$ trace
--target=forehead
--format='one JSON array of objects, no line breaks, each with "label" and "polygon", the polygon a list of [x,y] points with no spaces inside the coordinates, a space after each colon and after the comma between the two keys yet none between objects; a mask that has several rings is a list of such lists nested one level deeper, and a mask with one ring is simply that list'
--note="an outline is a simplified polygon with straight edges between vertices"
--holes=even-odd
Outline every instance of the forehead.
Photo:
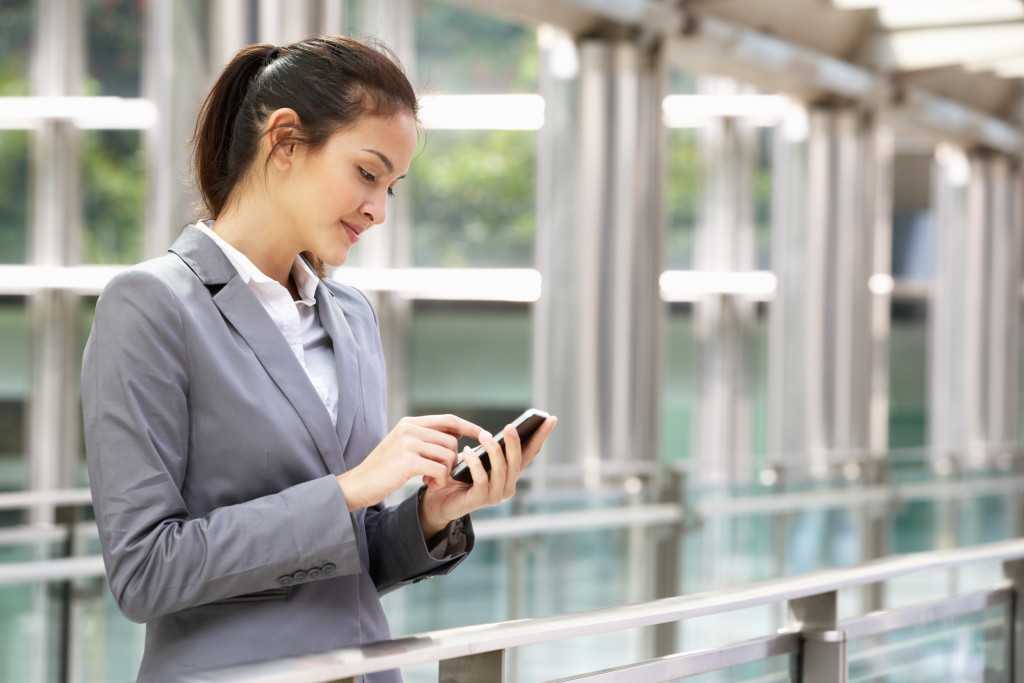
[{"label": "forehead", "polygon": [[377,158],[384,155],[392,165],[395,175],[405,174],[415,152],[418,141],[418,132],[415,121],[410,113],[401,112],[390,116],[362,116],[356,124],[340,129],[333,134],[328,144],[352,153],[364,153]]}]

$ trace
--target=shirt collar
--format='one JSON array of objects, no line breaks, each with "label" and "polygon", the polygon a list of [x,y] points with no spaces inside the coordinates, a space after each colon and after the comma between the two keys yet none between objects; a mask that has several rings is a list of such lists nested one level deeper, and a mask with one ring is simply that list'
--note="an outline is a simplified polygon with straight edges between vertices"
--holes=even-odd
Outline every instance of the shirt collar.
[{"label": "shirt collar", "polygon": [[[248,285],[252,283],[258,285],[273,284],[281,287],[280,283],[267,276],[242,253],[227,242],[211,229],[215,221],[209,220],[197,221],[196,226],[207,235],[218,245],[235,267],[243,281]],[[300,255],[296,255],[292,266],[291,273],[300,297],[299,302],[309,305],[316,305],[315,294],[319,279],[315,273]]]}]

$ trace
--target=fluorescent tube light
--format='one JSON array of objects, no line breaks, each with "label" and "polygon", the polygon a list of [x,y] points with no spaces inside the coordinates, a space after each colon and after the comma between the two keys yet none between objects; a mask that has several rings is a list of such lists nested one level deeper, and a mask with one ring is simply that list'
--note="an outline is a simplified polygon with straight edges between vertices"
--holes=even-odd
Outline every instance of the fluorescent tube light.
[{"label": "fluorescent tube light", "polygon": [[148,129],[158,121],[158,112],[154,102],[145,99],[109,97],[0,97],[0,129],[32,129],[45,120],[71,120],[76,127],[83,129]]},{"label": "fluorescent tube light", "polygon": [[535,94],[502,94],[498,95],[439,95],[426,97],[421,100],[420,120],[426,129],[479,130],[538,130],[544,123],[544,98]]},{"label": "fluorescent tube light", "polygon": [[991,23],[1024,19],[1024,5],[1018,0],[972,0],[968,2],[950,2],[904,3],[884,6],[878,9],[878,19],[880,24],[887,29],[899,29],[919,27],[979,23]]},{"label": "fluorescent tube light", "polygon": [[662,106],[664,124],[671,128],[701,127],[714,119],[724,117],[739,117],[744,118],[754,125],[768,126],[775,125],[783,118],[790,105],[786,98],[776,95],[669,95],[664,98]]},{"label": "fluorescent tube light", "polygon": [[662,300],[669,302],[695,302],[708,295],[731,295],[743,297],[758,301],[770,301],[774,296],[777,286],[776,276],[768,271],[728,272],[686,271],[664,271],[659,279]]}]

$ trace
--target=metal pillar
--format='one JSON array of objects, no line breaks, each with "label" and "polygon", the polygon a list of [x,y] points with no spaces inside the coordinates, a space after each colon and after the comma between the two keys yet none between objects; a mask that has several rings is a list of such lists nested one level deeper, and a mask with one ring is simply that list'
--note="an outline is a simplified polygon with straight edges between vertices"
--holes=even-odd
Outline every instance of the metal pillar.
[{"label": "metal pillar", "polygon": [[[697,475],[707,484],[725,483],[737,477],[745,479],[750,477],[752,386],[752,343],[756,313],[754,302],[744,298],[712,293],[701,298],[693,307],[698,349],[698,416],[696,420],[694,453],[700,464]],[[753,171],[756,138],[754,129],[741,120],[729,117],[719,119],[699,130],[704,188],[695,239],[694,269],[699,271],[742,272],[755,270]],[[701,82],[705,94],[733,94],[738,88],[730,81],[705,77]]]},{"label": "metal pillar", "polygon": [[936,258],[930,357],[930,436],[933,464],[948,470],[951,457],[963,468],[983,466],[1012,452],[1018,439],[1020,379],[1019,375],[1020,307],[1019,285],[1021,268],[1019,205],[1021,192],[1019,171],[1003,156],[976,151],[968,154],[946,145],[936,152],[933,195],[937,216]]},{"label": "metal pillar", "polygon": [[[536,390],[538,403],[564,419],[541,467],[556,460],[581,464],[585,482],[595,481],[603,462],[656,459],[658,326],[661,312],[658,284],[661,231],[660,110],[662,75],[658,50],[649,51],[633,42],[591,39],[580,44],[579,111],[575,122],[556,110],[542,134],[538,176],[538,196],[537,262],[545,285],[535,313],[535,358],[542,361],[536,371],[546,376]],[[572,162],[576,167],[575,204],[566,203],[564,170]],[[578,156],[573,162],[557,150],[567,140],[573,140]]]}]

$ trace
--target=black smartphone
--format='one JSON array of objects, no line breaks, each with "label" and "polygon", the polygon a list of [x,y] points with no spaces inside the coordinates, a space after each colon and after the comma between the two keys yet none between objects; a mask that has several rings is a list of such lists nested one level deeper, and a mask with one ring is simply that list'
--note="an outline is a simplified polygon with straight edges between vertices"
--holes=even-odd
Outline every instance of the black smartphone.
[{"label": "black smartphone", "polygon": [[[525,445],[533,434],[550,415],[546,412],[536,409],[528,409],[511,424],[517,431],[521,443]],[[457,465],[453,471],[452,476],[455,480],[472,485],[472,475],[467,463],[463,461]],[[489,457],[485,447],[481,444],[472,451],[479,456],[485,471],[489,472],[491,468]],[[503,430],[494,437],[504,451]]]}]

